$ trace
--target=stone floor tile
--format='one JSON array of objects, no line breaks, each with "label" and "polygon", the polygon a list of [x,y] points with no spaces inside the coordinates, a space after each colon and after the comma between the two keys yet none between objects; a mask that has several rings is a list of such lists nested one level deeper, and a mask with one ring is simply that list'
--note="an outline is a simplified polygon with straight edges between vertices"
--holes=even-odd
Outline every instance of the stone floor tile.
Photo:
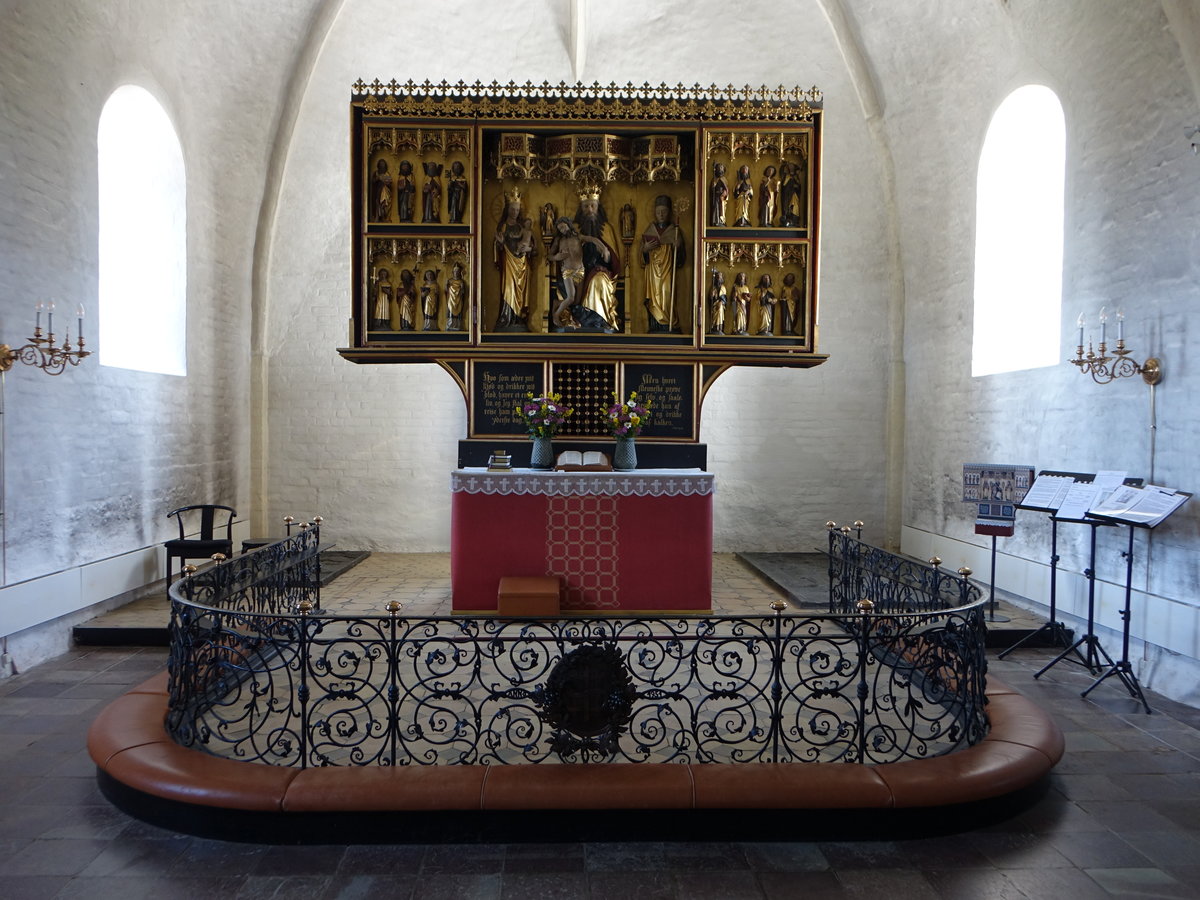
[{"label": "stone floor tile", "polygon": [[275,876],[282,877],[326,875],[337,872],[347,848],[339,845],[309,845],[305,846],[270,846],[261,854],[256,857],[250,873],[256,876]]},{"label": "stone floor tile", "polygon": [[1100,800],[1086,799],[1078,801],[1078,805],[1091,816],[1116,832],[1121,833],[1125,831],[1165,831],[1172,829],[1172,822],[1154,809],[1147,803],[1134,800]]},{"label": "stone floor tile", "polygon": [[427,847],[423,845],[365,845],[347,847],[340,861],[337,871],[339,875],[363,875],[416,874],[420,872],[426,856]]},{"label": "stone floor tile", "polygon": [[271,875],[253,875],[245,878],[234,898],[238,900],[303,900],[322,900],[330,886],[330,877],[317,875],[297,875],[293,876]]},{"label": "stone floor tile", "polygon": [[1043,870],[1025,869],[1003,870],[1006,877],[1026,896],[1038,900],[1097,900],[1110,896],[1100,885],[1079,868],[1056,868]]},{"label": "stone floor tile", "polygon": [[1111,895],[1116,897],[1195,898],[1197,894],[1196,885],[1182,883],[1166,872],[1156,868],[1090,868],[1085,870],[1087,874]]},{"label": "stone floor tile", "polygon": [[675,870],[674,875],[678,897],[690,900],[757,900],[765,897],[765,893],[755,873],[748,870],[731,872],[727,871],[681,871]]},{"label": "stone floor tile", "polygon": [[501,897],[505,900],[572,900],[588,895],[588,876],[581,870],[576,872],[562,872],[553,874],[521,872],[504,872],[501,883]]},{"label": "stone floor tile", "polygon": [[60,891],[68,884],[69,880],[66,876],[21,876],[5,874],[3,878],[3,887],[5,900],[49,900],[60,895]]},{"label": "stone floor tile", "polygon": [[452,873],[439,875],[435,878],[420,878],[413,895],[420,900],[500,900],[502,888],[502,875],[497,873],[463,874]]},{"label": "stone floor tile", "polygon": [[[923,872],[925,878],[934,888],[938,896],[946,900],[1025,900],[1029,897],[1002,871],[992,868],[963,868],[959,869],[931,869]],[[936,857],[929,861],[931,865],[938,865]]]},{"label": "stone floor tile", "polygon": [[72,876],[81,872],[110,847],[110,842],[90,839],[80,840],[69,839],[57,840],[45,840],[39,839],[32,842],[7,861],[4,875]]},{"label": "stone floor tile", "polygon": [[595,900],[620,900],[624,898],[631,900],[675,900],[678,896],[674,880],[669,872],[655,871],[623,872],[619,871],[593,871],[588,874],[589,896]]},{"label": "stone floor tile", "polygon": [[331,878],[322,895],[322,900],[402,900],[413,896],[422,897],[424,893],[416,893],[420,882],[419,878],[414,874],[398,875],[376,874],[378,875],[357,875]]},{"label": "stone floor tile", "polygon": [[817,872],[758,872],[758,881],[767,900],[832,900],[849,896],[845,887],[839,882],[835,873],[831,871]]},{"label": "stone floor tile", "polygon": [[830,868],[829,861],[816,843],[798,842],[790,843],[782,842],[742,843],[742,851],[750,868],[760,872],[808,872],[825,871]]},{"label": "stone floor tile", "polygon": [[1096,832],[1094,833],[1066,833],[1054,834],[1049,837],[1050,843],[1076,866],[1080,868],[1103,866],[1134,867],[1149,865],[1149,860],[1117,835],[1110,832]]},{"label": "stone floor tile", "polygon": [[478,844],[480,845],[460,845],[432,846],[427,849],[422,867],[422,875],[463,874],[497,874],[503,872],[506,855],[506,845],[500,845]]},{"label": "stone floor tile", "polygon": [[916,861],[913,856],[905,847],[902,841],[864,841],[860,842],[820,842],[819,848],[834,870],[902,869],[912,867]]},{"label": "stone floor tile", "polygon": [[849,897],[878,898],[886,896],[890,900],[940,900],[937,890],[922,872],[905,869],[874,868],[864,869],[847,868],[837,870],[837,877]]},{"label": "stone floor tile", "polygon": [[1054,847],[1043,835],[1030,832],[1010,832],[998,831],[990,833],[975,832],[969,835],[969,839],[988,860],[999,869],[1040,869],[1072,866],[1071,861]]}]

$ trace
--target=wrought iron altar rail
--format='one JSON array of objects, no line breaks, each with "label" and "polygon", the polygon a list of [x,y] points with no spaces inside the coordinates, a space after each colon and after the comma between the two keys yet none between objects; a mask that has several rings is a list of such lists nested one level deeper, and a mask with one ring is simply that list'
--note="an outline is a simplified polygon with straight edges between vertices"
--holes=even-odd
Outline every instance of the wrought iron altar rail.
[{"label": "wrought iron altar rail", "polygon": [[561,618],[550,620],[403,617],[396,603],[379,616],[344,616],[319,611],[294,582],[312,548],[310,531],[244,558],[192,576],[173,586],[168,730],[178,743],[217,755],[285,766],[483,764],[582,762],[885,762],[932,756],[980,741],[986,733],[983,602],[910,614],[786,615],[781,601],[763,616],[676,618]]},{"label": "wrought iron altar rail", "polygon": [[956,574],[942,569],[936,557],[928,564],[894,554],[861,542],[860,537],[851,537],[849,525],[839,529],[831,521],[827,526],[829,537],[829,613],[853,614],[861,600],[868,599],[877,613],[920,613],[973,604],[981,598],[981,590],[969,581],[970,569],[964,569]]}]

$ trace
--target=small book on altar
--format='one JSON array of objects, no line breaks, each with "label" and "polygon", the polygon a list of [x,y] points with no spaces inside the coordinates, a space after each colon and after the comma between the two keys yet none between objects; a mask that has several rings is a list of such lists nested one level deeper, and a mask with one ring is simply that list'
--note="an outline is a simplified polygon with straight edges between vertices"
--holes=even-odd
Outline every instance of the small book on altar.
[{"label": "small book on altar", "polygon": [[612,471],[612,466],[608,455],[600,451],[564,451],[557,456],[556,469],[560,471]]}]

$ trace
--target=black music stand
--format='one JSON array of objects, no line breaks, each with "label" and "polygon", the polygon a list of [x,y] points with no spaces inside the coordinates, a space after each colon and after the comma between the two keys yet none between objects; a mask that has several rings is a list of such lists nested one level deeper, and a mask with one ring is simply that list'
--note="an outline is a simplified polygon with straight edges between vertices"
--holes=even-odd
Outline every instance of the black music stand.
[{"label": "black music stand", "polygon": [[1057,530],[1058,520],[1051,510],[1035,507],[1027,507],[1018,505],[1018,509],[1027,509],[1048,512],[1051,524],[1050,588],[1049,593],[1049,620],[1035,630],[1030,632],[999,654],[997,658],[1002,659],[1028,642],[1044,633],[1049,634],[1050,646],[1067,648],[1071,643],[1071,634],[1062,622],[1057,619],[1056,603],[1057,567],[1060,558],[1057,552]]},{"label": "black music stand", "polygon": [[[1107,524],[1118,524],[1127,526],[1129,535],[1128,548],[1121,553],[1126,562],[1126,576],[1124,604],[1119,613],[1123,621],[1122,630],[1122,658],[1115,662],[1111,661],[1094,681],[1081,695],[1085,697],[1094,689],[1111,676],[1116,675],[1132,697],[1140,701],[1147,714],[1152,713],[1129,659],[1129,654],[1134,536],[1136,528],[1143,528],[1149,531],[1165,520],[1166,515],[1154,522],[1135,521],[1116,515],[1088,514],[1094,518]],[[1179,491],[1177,495],[1190,499],[1191,493]]]},{"label": "black music stand", "polygon": [[[1017,504],[1017,509],[1043,512],[1049,514],[1051,525],[1051,537],[1049,615],[1048,621],[1036,630],[1026,635],[998,655],[1001,659],[1043,633],[1049,634],[1052,646],[1067,648],[1064,654],[1052,662],[1051,666],[1065,657],[1095,672],[1098,665],[1092,662],[1094,652],[1090,641],[1088,656],[1079,652],[1080,640],[1071,645],[1071,634],[1062,622],[1058,621],[1056,604],[1057,588],[1057,570],[1060,559],[1057,549],[1057,529],[1059,521],[1087,524],[1089,520],[1057,518],[1057,506],[1033,505],[1023,502]],[[1041,470],[1037,476],[1052,476],[1071,479],[1077,483],[1091,483],[1094,479],[1094,473],[1086,473],[1049,470]],[[1089,569],[1084,573],[1089,579],[1089,610],[1092,609],[1094,592],[1091,585],[1091,573],[1095,566],[1094,533],[1093,529],[1093,546]],[[1141,486],[1143,480],[1139,478],[1126,478],[1123,483],[1132,486]],[[1089,612],[1088,632],[1092,631],[1091,616]]]},{"label": "black music stand", "polygon": [[[1089,566],[1083,573],[1088,582],[1088,598],[1086,628],[1085,634],[1036,673],[1033,677],[1037,679],[1060,662],[1065,660],[1085,667],[1094,675],[1115,663],[1103,648],[1094,632],[1095,622],[1095,570],[1097,529],[1111,523],[1093,519],[1054,518],[1058,521],[1070,522],[1091,526]],[[1086,648],[1085,652],[1079,652],[1081,646]]]}]

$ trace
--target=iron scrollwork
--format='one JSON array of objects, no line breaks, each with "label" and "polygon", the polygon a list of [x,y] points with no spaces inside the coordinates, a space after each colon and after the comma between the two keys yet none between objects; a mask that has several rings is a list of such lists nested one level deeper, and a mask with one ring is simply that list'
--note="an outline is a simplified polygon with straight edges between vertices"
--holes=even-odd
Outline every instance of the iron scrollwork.
[{"label": "iron scrollwork", "polygon": [[[173,584],[168,729],[177,742],[218,755],[285,766],[485,764],[606,762],[883,762],[926,757],[976,743],[986,734],[982,600],[976,587],[943,572],[912,569],[909,562],[851,541],[831,554],[831,611],[827,614],[692,618],[630,618],[526,620],[341,616],[321,610],[316,584],[317,528]],[[864,589],[875,593],[873,611],[846,604],[862,599]]]}]

